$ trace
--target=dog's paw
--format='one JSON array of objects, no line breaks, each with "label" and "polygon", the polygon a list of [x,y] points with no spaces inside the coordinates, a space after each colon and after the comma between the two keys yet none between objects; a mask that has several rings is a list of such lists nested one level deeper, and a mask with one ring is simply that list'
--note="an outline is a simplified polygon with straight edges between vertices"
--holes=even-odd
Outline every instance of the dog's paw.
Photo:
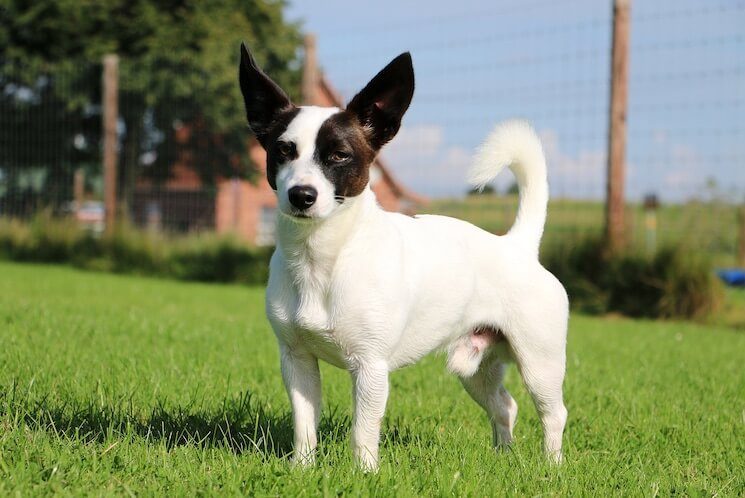
[{"label": "dog's paw", "polygon": [[547,458],[551,464],[556,465],[561,465],[563,462],[563,455],[561,451],[557,451],[547,451],[546,454]]},{"label": "dog's paw", "polygon": [[379,469],[379,464],[377,456],[373,455],[371,451],[363,448],[355,449],[355,461],[357,465],[363,472],[368,473],[376,473]]}]

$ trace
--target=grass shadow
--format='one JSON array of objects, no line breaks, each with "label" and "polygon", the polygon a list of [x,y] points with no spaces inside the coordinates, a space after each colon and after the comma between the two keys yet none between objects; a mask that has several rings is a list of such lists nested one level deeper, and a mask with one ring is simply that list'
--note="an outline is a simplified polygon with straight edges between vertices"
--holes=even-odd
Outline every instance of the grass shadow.
[{"label": "grass shadow", "polygon": [[[256,453],[266,456],[284,457],[291,453],[293,437],[291,414],[287,411],[277,413],[258,402],[247,392],[225,399],[220,405],[190,404],[169,406],[158,402],[146,416],[129,404],[109,405],[88,401],[82,404],[51,402],[48,395],[40,399],[17,399],[16,393],[0,391],[0,415],[15,419],[22,418],[27,426],[35,430],[42,430],[86,443],[103,442],[114,436],[121,437],[134,436],[156,444],[162,444],[169,450],[181,446],[192,445],[204,448],[226,448],[237,454]],[[339,410],[335,409],[321,418],[320,431],[323,441],[335,441],[346,436],[350,418],[339,414]]]},{"label": "grass shadow", "polygon": [[[196,401],[186,404],[168,405],[159,401],[146,416],[127,401],[111,404],[102,404],[92,400],[72,402],[52,401],[49,393],[40,398],[15,390],[16,384],[8,391],[0,390],[0,417],[15,420],[22,419],[27,427],[52,433],[58,437],[72,439],[86,443],[102,443],[114,437],[122,438],[132,436],[153,444],[163,444],[168,450],[187,445],[203,448],[224,448],[236,454],[252,453],[283,458],[291,454],[293,439],[292,417],[290,411],[275,412],[254,398],[250,392],[242,392],[215,405]],[[334,444],[348,440],[351,424],[351,418],[345,407],[331,406],[323,410],[319,426],[319,444]],[[419,442],[411,427],[399,420],[391,420],[384,424],[381,445],[406,446]]]}]

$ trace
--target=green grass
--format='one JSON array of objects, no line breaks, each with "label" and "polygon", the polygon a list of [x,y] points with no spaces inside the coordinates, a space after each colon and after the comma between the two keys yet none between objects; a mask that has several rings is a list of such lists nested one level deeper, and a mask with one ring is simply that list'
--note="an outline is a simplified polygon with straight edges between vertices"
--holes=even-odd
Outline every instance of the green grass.
[{"label": "green grass", "polygon": [[723,309],[710,318],[710,322],[718,324],[745,330],[745,288],[731,288],[726,289],[725,298]]},{"label": "green grass", "polygon": [[354,469],[349,451],[350,383],[345,373],[324,365],[324,405],[318,466],[308,470],[292,469],[286,460],[291,437],[287,403],[278,371],[277,347],[263,314],[263,288],[198,284],[78,271],[62,267],[0,263],[0,496],[121,494],[306,496],[347,494],[388,496],[621,495],[743,496],[745,489],[745,380],[742,369],[745,334],[724,327],[572,316],[565,397],[571,414],[565,438],[566,464],[557,468],[546,464],[540,452],[541,433],[535,413],[513,367],[506,383],[520,405],[514,450],[499,455],[490,450],[486,418],[445,370],[443,357],[431,357],[417,365],[394,373],[378,474],[364,475]]},{"label": "green grass", "polygon": [[[684,204],[661,205],[656,214],[656,239],[658,245],[682,244],[691,249],[704,252],[711,257],[714,263],[721,266],[734,266],[737,252],[738,214],[738,206],[721,202],[704,202],[691,201]],[[513,223],[518,201],[516,196],[490,195],[481,195],[458,199],[435,200],[422,211],[457,217],[495,233],[505,233]],[[544,247],[572,236],[600,234],[604,225],[604,203],[597,201],[587,201],[563,199],[555,199],[550,202],[544,240]],[[647,232],[644,208],[640,204],[628,203],[626,213],[628,238],[632,246],[645,249],[647,245]]]}]

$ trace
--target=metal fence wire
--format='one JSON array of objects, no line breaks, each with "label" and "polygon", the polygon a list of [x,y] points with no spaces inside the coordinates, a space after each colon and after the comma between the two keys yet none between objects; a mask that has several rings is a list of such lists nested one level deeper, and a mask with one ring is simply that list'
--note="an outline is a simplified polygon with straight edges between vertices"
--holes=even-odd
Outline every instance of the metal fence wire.
[{"label": "metal fence wire", "polygon": [[[318,33],[320,65],[343,99],[351,97],[389,56],[408,48],[414,54],[418,83],[414,105],[397,140],[382,154],[391,173],[403,185],[432,199],[418,210],[458,214],[496,232],[507,229],[514,211],[514,201],[487,203],[483,200],[443,201],[440,197],[464,197],[467,187],[459,182],[467,168],[471,151],[498,120],[519,115],[531,121],[542,136],[549,165],[552,200],[547,236],[598,232],[602,230],[607,158],[612,14],[612,1],[569,0],[565,2],[500,2],[443,16],[421,14],[417,19],[393,19],[385,26],[346,25],[328,33]],[[629,238],[637,245],[650,245],[650,229],[654,229],[654,242],[682,242],[714,255],[722,265],[736,262],[741,207],[745,198],[745,2],[733,0],[686,0],[678,2],[634,2],[631,15],[626,194]],[[121,72],[117,129],[118,199],[127,217],[138,226],[173,232],[216,231],[270,223],[271,208],[262,189],[242,186],[244,181],[261,186],[261,157],[251,152],[245,126],[220,127],[191,109],[209,75],[183,75],[184,87],[169,101],[143,101],[132,89],[143,84],[132,70]],[[68,61],[60,65],[35,68],[0,66],[0,217],[30,218],[42,208],[90,220],[103,216],[101,61]],[[238,222],[236,212],[257,198],[262,203],[253,219]],[[272,242],[266,227],[245,228],[249,242]],[[499,178],[496,191],[505,192],[512,179]],[[407,47],[398,46],[396,34],[409,33]],[[369,61],[364,72],[354,61]],[[183,68],[163,67],[156,71],[179,71]],[[241,102],[236,102],[236,114],[242,115]],[[121,68],[137,62],[121,60]],[[658,206],[655,219],[648,212]]]}]

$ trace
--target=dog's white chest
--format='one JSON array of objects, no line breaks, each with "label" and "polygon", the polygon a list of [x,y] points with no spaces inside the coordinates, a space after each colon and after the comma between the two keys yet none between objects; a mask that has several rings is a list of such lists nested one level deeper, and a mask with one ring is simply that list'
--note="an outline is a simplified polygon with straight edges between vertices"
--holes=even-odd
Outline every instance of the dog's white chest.
[{"label": "dog's white chest", "polygon": [[279,282],[270,282],[267,292],[267,309],[270,319],[284,328],[296,328],[326,333],[331,331],[333,327],[328,309],[327,296],[322,287],[318,286],[301,286],[293,285],[287,278]]},{"label": "dog's white chest", "polygon": [[293,310],[291,323],[294,327],[322,333],[329,333],[333,328],[328,311],[327,298],[320,292],[306,291],[296,292],[297,297],[296,303]]},{"label": "dog's white chest", "polygon": [[267,292],[267,314],[275,327],[275,331],[286,344],[300,346],[325,361],[343,368],[346,362],[339,339],[336,335],[328,297],[328,281],[325,272],[313,271],[310,265],[303,267],[304,273],[300,275],[291,275],[283,264],[272,265],[272,272]]},{"label": "dog's white chest", "polygon": [[324,301],[317,297],[310,298],[306,296],[297,300],[295,304],[287,309],[288,313],[281,313],[287,318],[278,321],[282,325],[278,331],[283,337],[284,341],[288,344],[299,346],[321,359],[340,368],[346,368],[346,358],[332,323]]}]

